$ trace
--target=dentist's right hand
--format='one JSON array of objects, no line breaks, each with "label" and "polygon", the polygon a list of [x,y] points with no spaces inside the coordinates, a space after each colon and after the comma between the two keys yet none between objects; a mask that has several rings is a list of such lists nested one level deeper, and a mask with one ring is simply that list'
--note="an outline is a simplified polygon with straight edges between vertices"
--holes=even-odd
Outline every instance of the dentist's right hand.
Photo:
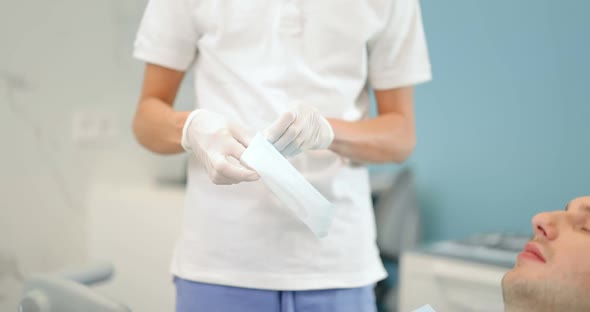
[{"label": "dentist's right hand", "polygon": [[[251,137],[248,135],[249,131],[238,124],[227,121],[222,115],[214,112],[202,109],[197,109],[191,113],[184,124],[182,136],[182,145],[185,150],[194,152],[197,158],[204,164],[210,179],[213,183],[220,185],[236,184],[242,182],[247,182],[259,180],[259,175],[254,171],[240,164],[239,160],[250,142]],[[229,161],[232,156],[237,161]]]}]

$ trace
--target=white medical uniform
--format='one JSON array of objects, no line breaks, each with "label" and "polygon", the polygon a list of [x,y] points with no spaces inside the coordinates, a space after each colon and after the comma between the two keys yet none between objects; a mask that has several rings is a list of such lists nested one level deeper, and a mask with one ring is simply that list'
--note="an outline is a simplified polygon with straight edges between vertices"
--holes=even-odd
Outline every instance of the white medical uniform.
[{"label": "white medical uniform", "polygon": [[[386,89],[412,85],[430,80],[431,74],[418,0],[150,0],[135,41],[134,57],[143,61],[182,71],[194,68],[196,100],[198,107],[218,112],[253,129],[263,129],[289,108],[290,101],[299,100],[315,106],[326,117],[356,121],[367,117],[369,108],[369,88]],[[214,185],[195,158],[191,157],[188,170],[188,181],[182,234],[177,243],[172,263],[172,274],[184,279],[231,286],[278,290],[302,290],[358,287],[371,284],[387,276],[378,253],[367,169],[363,167],[353,167],[347,159],[327,150],[305,152],[291,159],[292,164],[338,209],[329,234],[320,240],[272,194],[261,181],[227,186]]]}]

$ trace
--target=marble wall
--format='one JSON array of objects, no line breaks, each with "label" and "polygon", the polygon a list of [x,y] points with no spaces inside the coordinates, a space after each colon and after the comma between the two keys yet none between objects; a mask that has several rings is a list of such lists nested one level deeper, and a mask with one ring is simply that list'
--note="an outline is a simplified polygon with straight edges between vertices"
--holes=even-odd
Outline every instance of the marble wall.
[{"label": "marble wall", "polygon": [[[33,273],[58,270],[87,260],[88,251],[87,204],[85,194],[96,179],[129,180],[150,178],[156,170],[155,157],[140,149],[134,141],[130,129],[130,124],[141,82],[142,65],[131,59],[132,40],[146,1],[138,0],[74,1],[0,0],[0,105],[0,217],[0,311],[15,311],[23,278]],[[74,117],[80,113],[101,113],[111,115],[116,135],[101,144],[79,145],[73,139],[72,126]]]}]

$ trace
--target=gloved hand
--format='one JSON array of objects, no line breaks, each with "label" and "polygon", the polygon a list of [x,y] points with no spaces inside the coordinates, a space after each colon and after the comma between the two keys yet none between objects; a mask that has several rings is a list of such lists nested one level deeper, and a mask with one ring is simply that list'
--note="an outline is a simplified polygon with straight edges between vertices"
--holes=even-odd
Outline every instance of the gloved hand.
[{"label": "gloved hand", "polygon": [[283,114],[273,123],[267,128],[263,132],[268,141],[274,145],[276,149],[286,157],[292,157],[306,150],[313,149],[324,149],[329,147],[334,139],[334,133],[331,126],[328,122],[314,107],[298,102],[296,102],[293,108],[287,112]]},{"label": "gloved hand", "polygon": [[[234,184],[246,181],[254,181],[259,179],[259,175],[254,171],[240,164],[239,160],[249,143],[250,138],[247,130],[237,124],[228,122],[222,115],[214,112],[202,109],[197,109],[191,113],[187,119],[183,128],[182,141],[183,148],[188,151],[193,151],[198,159],[204,163],[209,177],[213,183],[221,185]],[[237,161],[231,161],[232,156]]]}]

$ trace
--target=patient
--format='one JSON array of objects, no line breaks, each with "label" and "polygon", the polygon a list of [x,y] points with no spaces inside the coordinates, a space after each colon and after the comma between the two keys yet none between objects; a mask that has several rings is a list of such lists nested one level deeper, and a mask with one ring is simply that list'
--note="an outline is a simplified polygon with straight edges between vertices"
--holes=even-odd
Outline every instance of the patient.
[{"label": "patient", "polygon": [[558,312],[573,312],[590,311],[590,197],[581,197],[573,200],[569,203],[564,211],[557,211],[541,213],[535,216],[532,221],[535,236],[518,257],[516,264],[512,270],[505,274],[502,284],[505,307],[506,312],[534,311],[539,312],[553,311]]}]

